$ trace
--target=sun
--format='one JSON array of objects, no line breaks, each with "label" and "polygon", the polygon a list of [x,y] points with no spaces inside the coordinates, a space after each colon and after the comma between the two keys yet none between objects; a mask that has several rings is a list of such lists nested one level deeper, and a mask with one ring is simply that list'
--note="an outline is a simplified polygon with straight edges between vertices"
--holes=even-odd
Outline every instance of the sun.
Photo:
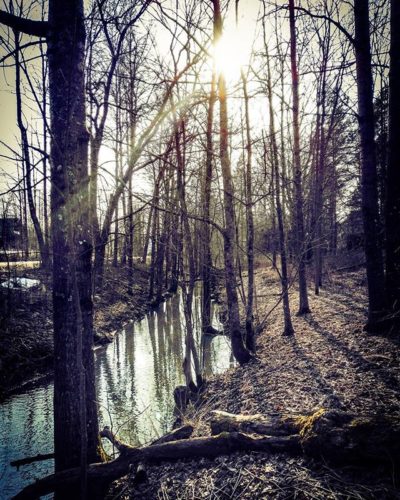
[{"label": "sun", "polygon": [[249,52],[246,46],[241,39],[240,34],[237,30],[231,30],[229,31],[225,31],[222,36],[214,46],[212,54],[217,74],[223,74],[227,81],[234,82],[239,79],[241,70],[245,65],[249,63]]}]

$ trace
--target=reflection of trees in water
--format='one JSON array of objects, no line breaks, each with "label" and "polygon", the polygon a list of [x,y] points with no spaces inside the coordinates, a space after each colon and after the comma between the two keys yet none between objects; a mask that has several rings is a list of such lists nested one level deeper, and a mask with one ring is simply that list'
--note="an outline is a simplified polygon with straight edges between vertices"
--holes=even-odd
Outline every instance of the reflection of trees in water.
[{"label": "reflection of trees in water", "polygon": [[[173,389],[184,382],[182,366],[184,351],[185,319],[179,292],[140,322],[126,325],[124,334],[116,336],[114,344],[109,346],[99,357],[99,364],[101,396],[104,405],[108,404],[115,428],[131,416],[132,420],[122,429],[121,436],[132,444],[149,439],[157,433],[166,431],[170,428],[173,410]],[[215,347],[221,345],[219,340],[214,345],[212,337],[201,335],[201,301],[198,292],[193,300],[193,314],[194,336],[200,348],[202,367],[206,377],[212,376],[218,363],[223,359],[222,367],[227,367],[227,352],[225,348],[220,351]],[[143,360],[143,355],[147,359],[147,348],[151,349],[151,365],[138,372],[136,363]],[[142,415],[137,414],[144,410],[142,397],[150,406]],[[215,320],[216,308],[213,304],[212,311],[215,326],[220,326]],[[103,420],[108,421],[107,411],[101,409]]]},{"label": "reflection of trees in water", "polygon": [[154,380],[155,384],[155,397],[159,410],[162,403],[162,389],[164,381],[163,374],[163,363],[162,354],[163,348],[162,331],[160,336],[159,330],[163,328],[160,324],[160,319],[161,311],[150,314],[149,323],[149,331],[152,345],[153,355]]},{"label": "reflection of trees in water", "polygon": [[28,442],[31,442],[33,438],[35,429],[37,413],[37,407],[36,409],[37,402],[36,398],[35,400],[34,398],[28,406],[28,412],[27,417],[24,423],[24,429],[23,431],[28,440]]},{"label": "reflection of trees in water", "polygon": [[202,335],[201,340],[201,353],[202,367],[203,373],[205,378],[209,377],[213,374],[212,370],[211,357],[211,349],[212,337],[208,335]]},{"label": "reflection of trees in water", "polygon": [[[141,322],[127,324],[123,333],[116,335],[113,343],[96,351],[97,387],[101,405],[99,413],[102,425],[112,424],[114,431],[118,431],[122,439],[134,446],[154,438],[158,433],[170,430],[173,417],[173,389],[184,382],[182,367],[185,324],[180,295],[176,294],[161,307],[157,313],[153,313]],[[7,462],[21,457],[51,451],[52,420],[52,384],[41,389],[39,394],[27,393],[23,402],[17,402],[16,406],[6,405],[1,408],[0,418],[4,424],[1,430],[1,437],[5,436],[5,445],[9,446]],[[202,361],[204,373],[208,378],[215,371],[219,363],[219,370],[228,368],[230,351],[227,337],[218,337],[214,339],[205,336],[202,342],[197,325],[200,309],[197,295],[193,303],[193,313],[194,335],[201,341]],[[47,474],[52,464],[47,462],[35,464],[35,474],[40,470],[41,475]],[[14,430],[20,429],[19,435],[24,437],[16,439]],[[212,312],[214,320],[217,307],[213,306]]]},{"label": "reflection of trees in water", "polygon": [[[173,351],[171,341],[171,335],[170,326],[167,322],[166,311],[166,304],[162,311],[159,311],[157,318],[158,335],[159,343],[159,357],[160,369],[162,374],[161,397],[159,401],[159,407],[160,423],[163,431],[166,431],[170,425],[172,399],[173,392],[176,382],[179,366],[175,363],[172,355]],[[167,349],[167,344],[170,347]]]},{"label": "reflection of trees in water", "polygon": [[179,304],[179,297],[176,296],[158,308],[156,312],[148,316],[149,334],[152,348],[154,372],[155,394],[155,407],[162,430],[164,431],[168,429],[171,423],[171,419],[173,408],[173,391],[176,385],[179,385],[183,377],[182,370],[182,341],[181,316]]},{"label": "reflection of trees in water", "polygon": [[167,366],[165,343],[165,317],[164,312],[161,306],[157,314],[157,326],[158,348],[158,367],[160,371],[161,381],[162,379],[165,383],[169,383],[166,374],[166,364]]},{"label": "reflection of trees in water", "polygon": [[125,338],[125,361],[124,378],[122,382],[127,387],[126,394],[129,411],[126,417],[130,417],[129,423],[126,431],[129,436],[129,442],[137,442],[138,431],[137,420],[136,416],[139,412],[137,402],[137,396],[135,384],[135,333],[134,322],[126,324],[124,336]]},{"label": "reflection of trees in water", "polygon": [[[22,423],[22,429],[19,435],[24,437],[24,444],[23,453],[28,454],[33,454],[50,451],[52,447],[52,443],[50,441],[45,444],[42,443],[44,436],[53,434],[53,405],[52,400],[53,390],[51,385],[48,386],[39,388],[38,392],[28,399],[27,404],[23,407],[27,410],[21,423],[20,419],[19,410],[14,414],[12,404],[6,406],[9,410],[8,414],[4,414],[4,418],[1,419],[4,426],[9,423],[10,428],[4,432],[8,433],[13,432],[13,428],[19,427]],[[38,431],[38,427],[41,435],[37,439]],[[16,417],[17,421],[14,420]]]},{"label": "reflection of trees in water", "polygon": [[172,320],[170,323],[170,335],[172,340],[173,350],[176,365],[177,364],[182,365],[183,357],[183,338],[181,325],[182,325],[183,318],[181,313],[180,302],[180,298],[179,294],[177,294],[171,298],[171,316]]},{"label": "reflection of trees in water", "polygon": [[197,293],[194,297],[192,312],[193,318],[193,331],[197,349],[201,346],[201,340],[203,336],[201,330],[201,297]]},{"label": "reflection of trees in water", "polygon": [[128,440],[133,444],[132,437],[134,441],[138,434],[137,429],[137,424],[135,415],[138,413],[135,389],[134,352],[134,338],[133,330],[128,326],[126,331],[122,334],[116,335],[113,343],[100,359],[101,379],[99,385],[101,388],[101,404],[100,411],[104,421],[120,434],[121,437]]}]

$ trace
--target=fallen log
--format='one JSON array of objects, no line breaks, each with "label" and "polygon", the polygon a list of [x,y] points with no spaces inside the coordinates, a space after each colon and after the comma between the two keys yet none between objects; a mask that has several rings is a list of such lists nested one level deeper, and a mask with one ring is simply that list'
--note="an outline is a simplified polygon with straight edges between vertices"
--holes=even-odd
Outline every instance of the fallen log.
[{"label": "fallen log", "polygon": [[[217,436],[201,437],[153,445],[142,448],[127,450],[119,457],[111,462],[89,465],[87,469],[87,481],[89,496],[100,486],[107,484],[127,474],[131,464],[142,462],[174,461],[186,458],[197,458],[206,457],[210,458],[239,451],[261,451],[269,453],[286,452],[297,454],[301,452],[301,447],[297,436],[272,437],[266,436],[256,437],[240,433],[223,433]],[[60,486],[71,487],[77,485],[80,480],[80,468],[75,468],[50,475],[26,487],[13,498],[17,500],[36,498],[53,492],[55,488]]]},{"label": "fallen log", "polygon": [[158,444],[166,443],[190,438],[194,430],[193,425],[185,425],[176,429],[175,429],[152,442],[151,446]]},{"label": "fallen log", "polygon": [[281,436],[295,434],[299,432],[298,426],[293,420],[293,418],[284,418],[277,416],[267,416],[258,414],[254,415],[238,415],[216,410],[211,412],[210,426],[212,435],[216,435],[222,432],[235,432],[254,433],[275,436]]},{"label": "fallen log", "polygon": [[[155,445],[189,438],[193,432],[193,426],[189,425],[184,425],[162,436],[151,443],[151,447]],[[130,451],[137,449],[123,443],[117,438],[115,434],[111,432],[110,428],[107,425],[100,433],[100,437],[106,438],[115,446],[122,456],[126,455]],[[143,482],[147,479],[146,464],[145,462],[139,462],[137,466],[136,472],[134,480],[134,484],[138,484]]]},{"label": "fallen log", "polygon": [[[194,429],[192,425],[185,425],[176,429],[175,429],[168,433],[153,441],[150,446],[184,439],[188,439],[192,434]],[[100,433],[100,437],[108,439],[117,449],[122,455],[130,451],[138,449],[120,441],[107,425]]]},{"label": "fallen log", "polygon": [[339,411],[328,411],[320,410],[319,415],[306,416],[297,418],[303,451],[306,455],[318,458],[323,457],[327,460],[334,463],[354,463],[358,464],[370,462],[383,463],[396,467],[400,466],[400,420],[399,416],[383,415],[354,415]]},{"label": "fallen log", "polygon": [[400,419],[389,415],[359,416],[340,411],[321,409],[309,415],[268,416],[260,415],[236,415],[221,411],[213,411],[210,421],[210,428],[213,435],[223,432],[243,432],[274,436],[298,435],[303,451],[307,456],[322,457],[332,462],[350,462],[390,460],[394,462],[398,461],[400,456]]},{"label": "fallen log", "polygon": [[121,442],[111,430],[110,427],[107,426],[106,425],[100,433],[100,437],[108,439],[118,451],[122,454],[131,449],[132,449],[132,447]]},{"label": "fallen log", "polygon": [[[392,466],[397,466],[400,460],[400,421],[399,417],[383,416],[361,417],[338,411],[327,411],[322,409],[310,415],[276,416],[272,417],[257,415],[251,423],[252,416],[237,416],[220,412],[214,413],[212,419],[222,428],[245,428],[251,430],[252,434],[235,431],[223,431],[217,435],[179,440],[155,444],[141,448],[126,447],[119,457],[111,462],[88,465],[87,476],[89,496],[96,497],[94,493],[99,485],[103,487],[114,480],[127,474],[131,465],[164,461],[174,461],[182,459],[211,458],[239,451],[254,451],[268,453],[287,453],[293,455],[303,454],[333,462],[351,462],[359,464],[366,461],[377,461],[381,464],[385,461]],[[25,488],[14,498],[19,499],[28,499],[51,493],[57,487],[79,485],[80,469],[76,468],[49,476]],[[280,435],[285,429],[288,435]]]},{"label": "fallen log", "polygon": [[[162,436],[158,439],[152,442],[152,445],[166,443],[178,440],[187,439],[192,435],[194,428],[190,425],[184,425]],[[147,477],[146,462],[139,462],[137,466],[135,476],[132,484],[136,486],[146,481]]]}]

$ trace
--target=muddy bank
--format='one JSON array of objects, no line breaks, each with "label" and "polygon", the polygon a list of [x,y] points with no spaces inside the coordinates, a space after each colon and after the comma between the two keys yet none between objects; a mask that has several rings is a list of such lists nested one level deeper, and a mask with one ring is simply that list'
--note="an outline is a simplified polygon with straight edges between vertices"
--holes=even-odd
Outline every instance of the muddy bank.
[{"label": "muddy bank", "polygon": [[[22,269],[13,272],[12,277],[24,276],[29,279],[40,281],[40,286],[27,290],[0,290],[0,347],[0,399],[13,392],[17,391],[23,386],[30,387],[51,376],[53,361],[53,342],[51,288],[51,276],[38,269]],[[148,274],[145,268],[137,266],[135,271],[133,295],[127,293],[125,270],[111,267],[106,270],[104,290],[94,297],[95,315],[94,320],[96,344],[104,344],[112,339],[112,333],[122,328],[127,321],[142,319],[151,307],[146,291],[148,286]],[[10,276],[5,272],[1,272],[0,282],[5,281]]]},{"label": "muddy bank", "polygon": [[[400,416],[400,367],[399,334],[390,338],[366,335],[362,328],[366,318],[365,280],[362,272],[333,274],[322,290],[319,297],[310,294],[312,313],[303,318],[294,317],[295,336],[291,338],[282,337],[283,326],[281,310],[279,306],[268,316],[266,327],[257,339],[258,349],[256,360],[243,367],[237,367],[209,380],[200,405],[186,412],[182,423],[194,425],[194,435],[204,436],[209,434],[210,410],[221,410],[233,413],[278,415],[307,413],[319,408],[353,412],[361,416],[385,414]],[[212,459],[181,460],[148,467],[148,481],[140,485],[134,484],[135,473],[115,483],[113,493],[121,498],[166,499],[191,498],[264,498],[285,499],[292,498],[335,499],[356,498],[387,499],[400,498],[400,471],[383,458],[381,463],[374,466],[360,465],[339,467],[324,460],[313,460],[302,456],[292,457],[285,454],[271,454],[251,452],[233,454]],[[258,316],[261,321],[274,305],[279,289],[275,278],[270,271],[258,270],[257,276]],[[297,295],[294,290],[291,295],[293,311],[297,308]]]}]

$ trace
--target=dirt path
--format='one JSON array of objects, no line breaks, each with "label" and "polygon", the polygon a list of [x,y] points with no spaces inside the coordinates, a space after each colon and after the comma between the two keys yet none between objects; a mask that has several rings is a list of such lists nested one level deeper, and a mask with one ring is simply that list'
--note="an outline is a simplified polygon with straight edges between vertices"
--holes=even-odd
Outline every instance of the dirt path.
[{"label": "dirt path", "polygon": [[[208,433],[207,416],[211,408],[237,413],[305,413],[318,408],[338,408],[362,415],[371,415],[381,412],[400,415],[400,373],[399,338],[368,337],[362,330],[365,319],[365,290],[363,274],[359,273],[333,274],[319,297],[310,294],[312,314],[301,318],[293,317],[295,336],[291,338],[282,337],[283,323],[280,305],[270,315],[265,329],[258,338],[257,360],[246,366],[233,369],[211,381],[205,393],[203,406],[187,418],[196,424],[196,433],[203,435]],[[382,465],[372,469],[349,467],[338,469],[323,463],[315,463],[304,458],[289,458],[283,455],[270,456],[252,453],[232,455],[213,460],[187,461],[150,468],[150,481],[137,491],[129,482],[122,482],[122,498],[179,498],[183,499],[200,498],[271,498],[276,499],[309,498],[328,499],[360,498],[389,499],[400,498],[398,471],[390,470]],[[259,270],[257,274],[257,288],[260,318],[275,304],[279,289],[272,272]],[[297,298],[294,291],[291,297],[292,311],[296,312]]]}]

